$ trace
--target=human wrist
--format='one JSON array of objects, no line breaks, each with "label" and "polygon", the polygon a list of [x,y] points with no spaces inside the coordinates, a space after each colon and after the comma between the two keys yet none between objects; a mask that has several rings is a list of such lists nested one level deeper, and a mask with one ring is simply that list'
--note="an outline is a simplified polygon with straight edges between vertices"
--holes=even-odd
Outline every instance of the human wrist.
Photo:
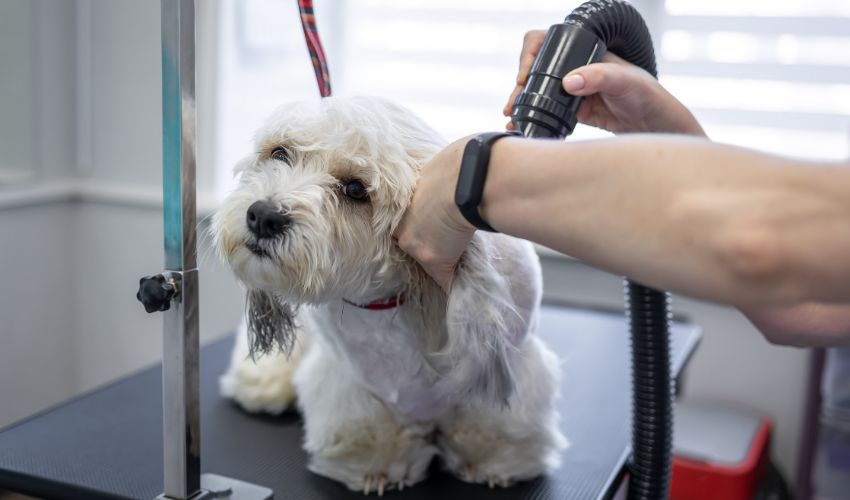
[{"label": "human wrist", "polygon": [[518,145],[524,141],[519,137],[507,137],[496,142],[491,149],[487,181],[484,186],[481,202],[479,206],[479,212],[482,218],[495,229],[501,231],[496,221],[499,205],[509,201],[507,197],[511,191],[505,189],[504,177],[512,172],[507,168],[511,163]]},{"label": "human wrist", "polygon": [[487,132],[479,134],[467,141],[464,147],[455,190],[455,204],[458,210],[466,221],[477,229],[493,232],[498,232],[482,217],[481,210],[485,187],[488,181],[492,150],[496,144],[508,137],[518,135],[518,132]]},{"label": "human wrist", "polygon": [[646,121],[646,132],[655,133],[668,133],[701,136],[706,136],[705,132],[689,109],[660,85],[656,85],[653,91],[653,97],[649,102],[656,102],[653,106],[654,112]]}]

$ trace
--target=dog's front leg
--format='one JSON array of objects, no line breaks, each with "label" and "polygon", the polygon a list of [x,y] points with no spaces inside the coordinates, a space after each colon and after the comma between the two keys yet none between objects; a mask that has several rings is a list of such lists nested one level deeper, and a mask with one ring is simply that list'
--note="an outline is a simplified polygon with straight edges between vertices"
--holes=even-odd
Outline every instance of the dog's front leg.
[{"label": "dog's front leg", "polygon": [[416,483],[424,479],[429,464],[437,450],[433,442],[433,424],[403,423],[391,409],[356,381],[347,363],[334,357],[327,345],[318,337],[304,359],[294,381],[299,397],[299,406],[304,415],[305,431],[304,449],[310,454],[309,467],[313,472],[340,481],[352,490],[382,494],[385,490],[402,488]]},{"label": "dog's front leg", "polygon": [[512,358],[533,327],[540,298],[539,265],[529,244],[500,235],[475,236],[460,262],[449,294],[446,314],[447,340],[440,357],[449,367],[441,383],[448,386],[450,392],[462,395],[462,399],[470,399],[498,406],[504,405],[516,389]]},{"label": "dog's front leg", "polygon": [[292,407],[297,395],[291,381],[294,373],[299,366],[304,350],[308,348],[310,340],[308,335],[300,335],[289,354],[281,352],[272,352],[251,357],[248,336],[244,320],[237,334],[229,368],[219,381],[220,392],[223,396],[233,399],[246,411],[279,414]]},{"label": "dog's front leg", "polygon": [[456,412],[438,421],[438,444],[445,466],[459,478],[468,482],[504,486],[536,477],[559,463],[559,453],[567,444],[558,427],[558,415],[553,405],[558,386],[560,366],[557,357],[536,338],[532,337],[526,341],[514,358],[516,389],[505,406],[497,407],[485,402],[471,400],[458,406]]}]

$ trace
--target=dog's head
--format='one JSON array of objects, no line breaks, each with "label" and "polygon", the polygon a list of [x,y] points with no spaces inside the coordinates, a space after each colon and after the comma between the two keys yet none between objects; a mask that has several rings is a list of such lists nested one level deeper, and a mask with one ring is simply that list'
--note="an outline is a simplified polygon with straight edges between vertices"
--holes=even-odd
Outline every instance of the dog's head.
[{"label": "dog's head", "polygon": [[[392,233],[411,197],[421,165],[442,147],[444,141],[429,127],[409,111],[384,99],[358,97],[354,98],[325,98],[318,102],[289,104],[277,109],[255,136],[255,152],[237,163],[239,183],[215,215],[213,229],[217,249],[249,291],[249,319],[291,315],[283,304],[321,303],[336,298],[356,300],[381,298],[369,294],[403,284],[394,283],[406,261],[392,241]],[[271,345],[257,345],[267,351]]]}]

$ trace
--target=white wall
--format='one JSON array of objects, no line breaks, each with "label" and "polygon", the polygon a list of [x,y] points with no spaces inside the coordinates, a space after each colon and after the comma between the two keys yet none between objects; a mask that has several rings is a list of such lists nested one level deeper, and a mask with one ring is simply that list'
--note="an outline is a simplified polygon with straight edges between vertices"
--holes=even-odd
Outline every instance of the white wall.
[{"label": "white wall", "polygon": [[[41,146],[32,162],[37,181],[25,186],[42,197],[20,195],[21,187],[0,189],[0,426],[160,359],[160,316],[144,314],[134,298],[138,277],[161,271],[161,216],[159,210],[160,119],[159,2],[100,0],[57,1],[39,0],[33,2],[40,28],[35,62],[40,106],[33,110]],[[742,402],[766,412],[777,420],[775,454],[787,473],[794,473],[807,359],[805,351],[769,346],[738,313],[729,309],[695,301],[675,299],[676,310],[688,313],[705,329],[705,337],[689,368],[684,394]],[[231,276],[201,244],[201,331],[204,340],[230,331],[242,310],[241,295]],[[547,296],[617,306],[622,303],[620,280],[570,261],[544,258]],[[210,172],[202,167],[199,185],[211,187]],[[200,155],[213,149],[199,138]],[[201,109],[199,129],[208,125]],[[199,80],[199,94],[210,83]],[[0,33],[0,44],[13,43]],[[76,68],[89,69],[78,75]]]}]

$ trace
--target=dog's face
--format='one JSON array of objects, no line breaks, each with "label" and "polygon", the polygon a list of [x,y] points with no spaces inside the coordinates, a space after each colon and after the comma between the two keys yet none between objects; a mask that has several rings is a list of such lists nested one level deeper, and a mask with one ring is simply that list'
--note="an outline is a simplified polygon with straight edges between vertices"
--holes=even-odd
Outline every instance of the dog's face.
[{"label": "dog's face", "polygon": [[226,199],[214,219],[213,228],[217,249],[243,283],[251,290],[272,293],[286,302],[315,304],[342,297],[352,300],[369,297],[370,291],[380,289],[396,278],[403,259],[390,237],[411,196],[420,166],[443,146],[437,134],[409,111],[383,99],[361,98],[326,98],[317,103],[298,103],[280,107],[268,120],[255,136],[255,152],[238,163],[236,169],[240,177],[238,186]]}]

